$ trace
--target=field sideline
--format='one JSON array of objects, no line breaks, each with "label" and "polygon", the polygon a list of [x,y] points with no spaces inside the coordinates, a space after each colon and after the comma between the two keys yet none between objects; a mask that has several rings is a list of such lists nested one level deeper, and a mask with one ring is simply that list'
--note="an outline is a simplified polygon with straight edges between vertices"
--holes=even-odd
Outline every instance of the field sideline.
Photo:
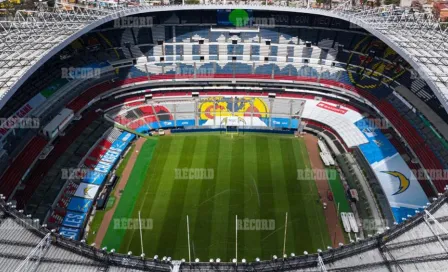
[{"label": "field sideline", "polygon": [[[152,228],[142,230],[145,256],[170,256],[174,259],[188,258],[187,229],[186,216],[189,215],[192,259],[199,258],[203,261],[219,257],[223,261],[230,261],[235,255],[235,214],[241,219],[262,219],[271,220],[268,229],[262,230],[239,230],[238,235],[238,259],[245,258],[251,261],[258,257],[269,260],[273,255],[282,256],[285,215],[288,211],[288,218],[286,252],[300,254],[304,251],[315,252],[319,248],[324,249],[331,244],[322,208],[318,201],[317,189],[314,180],[297,180],[297,169],[311,168],[303,139],[290,136],[255,134],[248,134],[237,136],[214,134],[184,134],[180,135],[161,137],[157,140],[148,140],[144,145],[138,157],[122,197],[101,246],[106,246],[110,249],[114,248],[123,253],[130,251],[135,255],[141,254],[141,248],[139,228],[122,229],[113,223],[124,218],[137,218],[140,210],[142,220],[149,220]],[[193,169],[205,169],[212,175],[203,179],[195,179],[199,176],[179,176],[179,169]]]}]

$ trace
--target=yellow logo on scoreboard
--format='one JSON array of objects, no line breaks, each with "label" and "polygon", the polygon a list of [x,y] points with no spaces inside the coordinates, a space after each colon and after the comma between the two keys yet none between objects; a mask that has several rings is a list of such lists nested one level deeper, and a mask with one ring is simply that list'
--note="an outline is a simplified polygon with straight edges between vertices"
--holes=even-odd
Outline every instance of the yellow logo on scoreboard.
[{"label": "yellow logo on scoreboard", "polygon": [[240,117],[249,116],[259,117],[260,118],[267,117],[268,107],[265,102],[261,98],[243,97],[210,97],[202,101],[199,105],[200,119],[203,120],[208,120],[213,119],[217,116],[221,117],[236,116]]}]

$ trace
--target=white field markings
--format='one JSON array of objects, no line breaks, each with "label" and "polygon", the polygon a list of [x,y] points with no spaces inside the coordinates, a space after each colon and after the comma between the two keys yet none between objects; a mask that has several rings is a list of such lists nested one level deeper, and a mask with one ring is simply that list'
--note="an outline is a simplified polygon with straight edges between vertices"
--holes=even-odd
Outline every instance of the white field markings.
[{"label": "white field markings", "polygon": [[258,189],[257,182],[256,184],[254,177],[253,179],[253,175],[251,175],[251,180],[254,186],[258,201],[258,205],[260,209],[261,208],[260,193],[259,195]]},{"label": "white field markings", "polygon": [[[208,202],[221,195],[229,192],[229,194],[231,190],[229,189],[225,190],[224,190],[215,194],[202,202],[197,205],[197,209],[198,208],[204,204]],[[210,190],[209,188],[208,190]]]},{"label": "white field markings", "polygon": [[[266,240],[268,238],[279,231],[280,231],[285,229],[285,225],[283,222],[283,225],[277,228],[270,233],[268,234],[263,238],[260,240],[262,241]],[[298,218],[293,220],[288,220],[288,224],[292,224],[292,222],[300,221],[302,219]]]},{"label": "white field markings", "polygon": [[[303,160],[307,168],[311,168],[310,154],[306,146],[305,140],[302,140],[301,144],[299,141],[299,145],[301,146],[300,151],[302,159]],[[317,219],[319,227],[319,229],[321,229],[323,224],[320,219],[319,212],[316,208],[316,205],[311,205],[315,208],[314,209]],[[324,241],[322,233],[319,230],[319,234],[321,239],[323,249],[325,249],[327,245],[325,245],[325,241]],[[308,154],[307,159],[306,156],[304,154],[303,149],[306,149]],[[315,181],[313,182],[317,192],[317,185]],[[311,186],[313,186],[311,182],[309,183],[310,189],[311,192]],[[328,227],[326,225],[325,227],[328,231]],[[322,213],[322,209],[320,213],[321,215]]]}]

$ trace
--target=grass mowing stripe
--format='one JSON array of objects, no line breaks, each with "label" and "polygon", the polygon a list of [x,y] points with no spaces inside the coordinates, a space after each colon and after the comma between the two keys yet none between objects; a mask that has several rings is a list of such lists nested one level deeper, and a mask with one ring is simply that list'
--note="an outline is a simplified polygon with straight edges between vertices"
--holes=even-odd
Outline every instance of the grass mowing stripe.
[{"label": "grass mowing stripe", "polygon": [[[257,182],[258,178],[257,167],[256,144],[252,135],[244,135],[244,142],[245,147],[244,158],[244,180],[249,190],[245,190],[244,218],[251,219],[260,219],[261,197],[258,191],[258,186]],[[241,256],[249,260],[253,260],[257,257],[260,257],[262,253],[259,242],[261,238],[261,234],[260,230],[246,230],[244,237],[244,251]]]},{"label": "grass mowing stripe", "polygon": [[[186,180],[179,180],[175,177],[172,183],[171,190],[164,201],[168,201],[168,205],[166,211],[161,232],[158,240],[157,253],[163,256],[169,256],[174,252],[177,241],[177,235],[172,235],[178,232],[183,210],[178,207],[184,207],[184,202],[186,195],[186,191],[189,181],[187,176],[181,176]],[[196,143],[198,138],[193,136],[186,136],[181,151],[181,155],[176,169],[181,169],[186,168],[187,170],[191,167],[194,156]]]},{"label": "grass mowing stripe", "polygon": [[[258,187],[261,199],[261,205],[260,214],[262,219],[270,219],[275,218],[275,212],[276,204],[273,197],[273,185],[271,170],[271,162],[268,141],[268,137],[256,137],[255,141],[256,141],[257,166],[258,172]],[[278,244],[278,237],[272,231],[264,230],[261,233],[260,247],[261,245],[262,254],[261,258],[269,260],[272,255],[277,254]]]},{"label": "grass mowing stripe", "polygon": [[[210,256],[209,248],[211,241],[211,235],[212,223],[211,221],[214,204],[213,198],[215,195],[215,184],[216,180],[214,179],[202,179],[200,186],[199,205],[196,210],[196,216],[194,228],[195,257]],[[203,140],[207,140],[205,156],[205,160],[202,164],[206,171],[210,169],[216,170],[219,157],[219,136],[209,136]],[[213,200],[209,201],[210,197]]]},{"label": "grass mowing stripe", "polygon": [[[153,195],[157,192],[160,181],[161,170],[164,166],[168,156],[165,151],[167,147],[171,146],[171,139],[165,139],[161,138],[156,148],[154,157],[149,166],[144,184],[139,194],[140,196],[132,213],[132,218],[138,218],[138,211],[141,210],[141,215],[142,219],[151,218],[151,211],[155,198]],[[128,230],[127,235],[129,238],[127,243],[120,248],[120,252],[126,253],[128,251],[139,252],[141,251],[140,232],[136,228]],[[153,230],[142,230],[142,233],[145,246],[145,255],[154,251],[152,237],[148,238],[149,232],[157,233],[156,230],[158,225],[158,221],[153,222]]]},{"label": "grass mowing stripe", "polygon": [[[283,249],[283,243],[285,232],[285,220],[286,212],[288,212],[288,223],[286,245],[286,252],[295,252],[295,244],[294,226],[293,224],[297,222],[297,218],[296,210],[300,211],[304,207],[299,204],[302,196],[303,195],[298,194],[298,188],[302,185],[296,181],[296,174],[297,170],[295,156],[285,158],[285,156],[293,154],[294,155],[293,150],[292,141],[296,139],[288,138],[270,138],[269,142],[271,153],[272,178],[276,185],[273,192],[274,196],[274,200],[277,206],[276,221],[277,236],[280,242],[277,255],[278,256],[282,255]],[[288,153],[285,153],[285,144],[287,149]]]},{"label": "grass mowing stripe", "polygon": [[233,145],[229,143],[231,140],[226,137],[220,137],[219,148],[220,151],[217,168],[216,185],[215,191],[216,195],[214,199],[214,207],[212,215],[212,223],[210,253],[209,258],[220,258],[224,261],[228,261],[227,256],[227,249],[229,241],[229,232],[235,229],[229,229],[227,220],[231,211],[229,207],[230,199],[230,178],[229,171],[231,164]]},{"label": "grass mowing stripe", "polygon": [[[196,221],[197,211],[197,207],[200,201],[200,194],[199,192],[202,180],[195,179],[194,172],[190,179],[175,181],[178,182],[187,182],[187,187],[185,191],[185,197],[183,205],[178,207],[182,212],[179,223],[177,234],[177,239],[173,255],[171,256],[177,259],[188,258],[187,222],[186,217],[189,215],[191,239],[191,244],[194,244],[194,226]],[[205,158],[207,150],[207,146],[203,142],[207,140],[208,136],[197,137],[197,143],[192,154],[193,158],[191,162],[191,169],[198,168],[203,168],[205,162]],[[193,260],[194,258],[194,249],[193,251]],[[176,236],[176,233],[172,234]]]},{"label": "grass mowing stripe", "polygon": [[294,230],[295,236],[295,250],[300,250],[297,252],[302,252],[307,249],[302,246],[307,245],[311,244],[310,229],[306,217],[306,211],[309,207],[305,205],[305,199],[307,196],[306,183],[310,181],[297,180],[297,170],[303,170],[303,158],[297,155],[294,149],[298,148],[291,139],[280,139],[280,146],[282,157],[284,175],[287,181],[287,192],[286,196],[289,202],[290,207],[290,215],[291,225]]},{"label": "grass mowing stripe", "polygon": [[352,211],[346,197],[344,188],[342,183],[340,179],[338,171],[334,169],[326,169],[328,179],[331,190],[334,196],[334,201],[337,208],[339,202],[339,212],[352,212]]},{"label": "grass mowing stripe", "polygon": [[[139,192],[141,189],[145,179],[147,170],[153,156],[157,144],[157,140],[147,140],[144,144],[138,156],[126,186],[111,221],[113,225],[114,220],[124,218],[129,218],[139,198]],[[109,248],[120,248],[123,239],[126,238],[126,229],[119,229],[109,226],[101,246],[106,246]]]},{"label": "grass mowing stripe", "polygon": [[[235,137],[231,140],[233,145],[232,152],[231,166],[229,170],[230,172],[230,198],[228,220],[229,235],[228,236],[230,240],[227,250],[226,259],[232,259],[235,255],[235,243],[236,235],[235,231],[236,225],[235,216],[238,215],[238,219],[244,217],[244,205],[245,201],[244,192],[245,188],[244,175],[244,165],[243,161],[245,149],[244,146],[244,139],[241,137]],[[244,232],[238,232],[238,239],[240,242],[238,249],[239,257],[244,251],[241,241],[244,241]]]}]

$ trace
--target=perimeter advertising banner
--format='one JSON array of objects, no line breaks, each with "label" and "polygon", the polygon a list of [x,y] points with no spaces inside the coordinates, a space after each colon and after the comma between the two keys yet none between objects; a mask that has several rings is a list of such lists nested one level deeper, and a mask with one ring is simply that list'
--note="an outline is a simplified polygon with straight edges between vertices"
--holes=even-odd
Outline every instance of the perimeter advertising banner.
[{"label": "perimeter advertising banner", "polygon": [[120,152],[123,152],[131,141],[135,138],[135,135],[128,132],[123,132],[113,143],[111,147],[112,150]]},{"label": "perimeter advertising banner", "polygon": [[93,201],[89,199],[81,198],[77,197],[73,197],[69,203],[67,210],[71,211],[75,211],[79,212],[86,213],[88,212],[93,203]]},{"label": "perimeter advertising banner", "polygon": [[80,183],[80,184],[75,193],[74,196],[82,198],[90,199],[94,199],[98,191],[99,187],[98,185],[84,183]]},{"label": "perimeter advertising banner", "polygon": [[102,185],[107,175],[106,174],[94,171],[89,171],[85,178],[82,181],[82,182],[92,184],[98,185]]},{"label": "perimeter advertising banner", "polygon": [[75,240],[79,240],[79,238],[81,230],[76,228],[71,228],[62,226],[62,227],[59,228],[59,234],[67,238]]},{"label": "perimeter advertising banner", "polygon": [[86,217],[86,213],[82,213],[74,212],[69,211],[65,216],[62,222],[62,225],[66,227],[75,228],[82,228]]},{"label": "perimeter advertising banner", "polygon": [[115,163],[120,157],[121,152],[119,150],[118,152],[111,150],[113,148],[111,147],[103,156],[102,158],[96,166],[94,170],[94,171],[99,172],[106,174],[111,170]]}]

